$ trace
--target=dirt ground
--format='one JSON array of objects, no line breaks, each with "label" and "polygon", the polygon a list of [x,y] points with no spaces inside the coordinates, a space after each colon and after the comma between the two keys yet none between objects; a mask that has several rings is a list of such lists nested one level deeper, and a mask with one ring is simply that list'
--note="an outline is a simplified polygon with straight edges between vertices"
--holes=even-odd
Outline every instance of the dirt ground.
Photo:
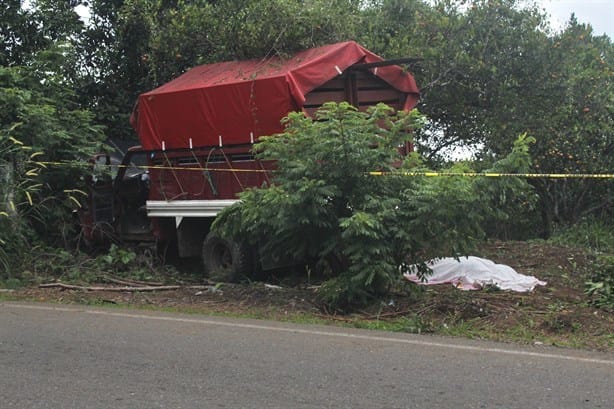
[{"label": "dirt ground", "polygon": [[[222,314],[304,322],[316,322],[388,330],[493,339],[503,341],[614,351],[614,311],[591,307],[583,290],[593,258],[583,250],[541,243],[513,242],[491,242],[482,246],[475,255],[488,258],[498,263],[510,265],[520,273],[534,276],[547,282],[546,287],[537,287],[532,293],[518,293],[488,289],[476,291],[461,291],[449,285],[430,286],[417,288],[412,283],[394,292],[384,302],[347,314],[331,311],[318,300],[318,286],[302,284],[292,286],[278,281],[274,284],[255,283],[187,286],[172,290],[139,292],[117,291],[90,291],[56,288],[27,288],[11,293],[10,298],[70,303],[124,305],[210,314]],[[122,287],[119,283],[100,283],[106,287]]]}]

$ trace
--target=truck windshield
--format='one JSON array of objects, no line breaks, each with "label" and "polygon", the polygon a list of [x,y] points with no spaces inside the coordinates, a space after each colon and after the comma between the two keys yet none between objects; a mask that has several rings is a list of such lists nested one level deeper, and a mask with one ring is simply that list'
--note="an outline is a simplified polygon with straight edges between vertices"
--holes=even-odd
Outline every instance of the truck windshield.
[{"label": "truck windshield", "polygon": [[147,152],[133,152],[130,158],[130,162],[126,164],[126,168],[125,177],[129,178],[134,177],[140,174],[148,173],[147,167],[148,165]]}]

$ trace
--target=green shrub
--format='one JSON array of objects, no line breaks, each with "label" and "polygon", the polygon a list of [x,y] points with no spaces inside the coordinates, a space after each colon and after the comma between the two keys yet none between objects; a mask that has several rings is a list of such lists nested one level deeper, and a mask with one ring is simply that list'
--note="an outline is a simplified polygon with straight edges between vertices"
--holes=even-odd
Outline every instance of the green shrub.
[{"label": "green shrub", "polygon": [[[478,188],[492,211],[485,215],[483,226],[488,237],[506,240],[523,240],[535,237],[539,219],[536,213],[536,208],[538,197],[533,188],[526,179],[509,177],[481,179],[476,181]],[[508,156],[493,162],[494,159],[473,164],[485,172],[508,173],[526,173],[530,171],[531,165],[531,159],[529,155],[529,145],[535,143],[535,138],[523,134],[518,137],[513,146],[512,151]]]},{"label": "green shrub", "polygon": [[591,297],[591,304],[601,307],[605,307],[614,308],[614,256],[610,255],[601,255],[597,257],[590,280],[586,282],[585,293]]},{"label": "green shrub", "polygon": [[[380,104],[366,113],[358,111],[347,103],[328,103],[319,110],[314,121],[299,113],[289,114],[285,133],[264,138],[256,147],[260,159],[276,161],[278,167],[271,186],[244,192],[239,203],[224,210],[214,223],[213,229],[230,238],[247,241],[260,247],[261,253],[279,259],[291,259],[310,265],[311,271],[318,270],[327,273],[330,278],[322,287],[321,294],[326,302],[344,308],[378,299],[403,278],[398,269],[404,264],[423,264],[434,257],[464,255],[483,234],[480,223],[487,214],[497,218],[506,213],[504,209],[493,210],[492,192],[502,192],[506,186],[489,187],[491,182],[469,177],[441,177],[407,176],[396,172],[403,159],[396,148],[411,138],[409,131],[421,126],[422,118],[416,111],[393,113],[390,107]],[[528,138],[520,138],[511,160],[526,162]],[[406,170],[423,170],[413,154],[401,167]],[[460,165],[449,170],[455,172],[472,172],[467,166]]]},{"label": "green shrub", "polygon": [[112,244],[107,253],[99,255],[92,261],[92,268],[97,271],[99,277],[108,274],[129,279],[143,280],[162,279],[160,275],[167,272],[169,276],[176,272],[172,266],[164,266],[164,270],[156,268],[155,263],[156,261],[153,253],[148,250],[137,252],[129,248],[123,248],[116,245]]},{"label": "green shrub", "polygon": [[0,288],[2,288],[12,290],[18,289],[24,286],[24,282],[23,281],[16,278],[9,278],[4,281],[0,281]]},{"label": "green shrub", "polygon": [[600,252],[609,253],[614,252],[614,226],[611,221],[603,220],[595,218],[589,218],[581,221],[571,226],[563,227],[557,230],[549,240],[551,243],[572,246],[578,246],[583,247]]},{"label": "green shrub", "polygon": [[40,203],[34,201],[41,186],[39,182],[40,171],[43,165],[36,161],[37,153],[33,153],[31,147],[25,145],[20,141],[10,136],[12,128],[6,131],[0,130],[0,278],[19,278],[17,272],[23,259],[22,255],[29,250],[33,234],[29,221],[39,216]]},{"label": "green shrub", "polygon": [[159,266],[153,253],[146,249],[138,252],[129,248],[121,248],[113,244],[107,252],[93,257],[87,254],[73,250],[67,250],[40,245],[32,247],[22,259],[21,263],[23,267],[19,275],[21,280],[25,283],[38,283],[53,280],[72,283],[87,283],[104,281],[109,277],[128,280],[163,281],[171,279],[178,272],[171,265]]},{"label": "green shrub", "polygon": [[[74,237],[72,211],[74,207],[68,192],[80,187],[83,168],[76,165],[101,149],[102,128],[94,123],[94,115],[87,110],[79,108],[75,102],[77,95],[67,84],[67,80],[58,64],[66,63],[66,56],[61,47],[55,47],[35,55],[32,65],[0,67],[0,179],[8,174],[15,183],[11,188],[18,200],[14,203],[25,205],[18,212],[28,228],[34,231],[39,240],[54,245],[61,243],[64,247]],[[26,202],[44,204],[44,211],[33,213],[37,206],[25,213]],[[39,184],[35,192],[19,183],[34,181]],[[3,171],[2,166],[7,163],[14,165],[9,172]],[[17,141],[17,146],[12,146],[12,141]],[[38,156],[32,157],[28,156],[34,152]],[[27,250],[27,245],[17,253]]]}]

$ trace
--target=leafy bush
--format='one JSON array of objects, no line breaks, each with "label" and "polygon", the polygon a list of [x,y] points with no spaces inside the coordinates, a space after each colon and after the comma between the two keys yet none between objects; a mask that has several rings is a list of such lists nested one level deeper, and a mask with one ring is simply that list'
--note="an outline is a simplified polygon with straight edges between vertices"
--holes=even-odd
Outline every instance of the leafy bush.
[{"label": "leafy bush", "polygon": [[597,306],[614,308],[614,256],[610,255],[602,255],[598,257],[593,269],[593,273],[589,281],[586,282],[586,294],[592,297],[591,303]]},{"label": "leafy bush", "polygon": [[39,153],[33,152],[31,147],[25,145],[20,141],[12,137],[9,132],[0,132],[0,278],[17,278],[14,271],[22,260],[20,256],[28,247],[28,242],[33,238],[28,219],[38,216],[39,203],[34,202],[35,194],[41,187],[38,178],[43,165],[35,161]]},{"label": "leafy bush", "polygon": [[107,253],[99,255],[92,261],[92,269],[100,275],[111,274],[116,276],[130,279],[145,280],[158,279],[160,274],[166,272],[169,276],[176,272],[172,266],[164,266],[165,272],[155,266],[156,261],[155,257],[151,251],[147,250],[137,252],[129,248],[122,248],[112,244]]},{"label": "leafy bush", "polygon": [[163,282],[172,281],[178,274],[177,270],[171,265],[160,265],[157,259],[149,249],[145,248],[137,249],[122,248],[112,245],[108,252],[100,254],[95,257],[78,251],[70,251],[42,245],[31,246],[29,251],[21,257],[19,274],[14,274],[14,277],[4,278],[0,275],[0,286],[8,287],[13,282],[17,282],[23,285],[28,285],[57,280],[67,283],[73,283],[80,284],[105,281],[112,279],[131,281],[159,281]]},{"label": "leafy bush", "polygon": [[610,253],[614,251],[614,227],[611,221],[594,218],[589,218],[581,221],[573,225],[557,229],[549,241],[555,244],[560,244],[574,246],[579,246],[600,252],[608,252]]},{"label": "leafy bush", "polygon": [[[291,113],[286,121],[287,129],[285,133],[266,138],[258,145],[260,159],[277,161],[278,166],[273,185],[265,189],[250,189],[241,196],[243,205],[231,207],[221,214],[213,227],[228,236],[245,237],[254,245],[261,243],[261,252],[273,258],[290,259],[311,264],[316,270],[340,275],[345,286],[338,297],[332,291],[328,297],[334,300],[348,298],[363,300],[372,294],[384,291],[398,275],[400,259],[391,226],[399,216],[401,179],[369,176],[371,170],[391,171],[399,157],[396,148],[409,138],[407,131],[419,125],[421,118],[416,112],[393,115],[390,108],[380,105],[365,114],[357,111],[347,103],[325,105],[318,113],[315,122],[300,113]],[[343,286],[334,284],[335,291]]]},{"label": "leafy bush", "polygon": [[[314,121],[299,113],[290,114],[286,121],[287,128],[284,133],[262,139],[256,148],[261,159],[278,161],[272,186],[245,191],[241,196],[241,202],[223,211],[213,225],[213,229],[228,237],[247,241],[260,247],[262,254],[308,264],[314,269],[328,273],[330,278],[322,287],[321,293],[325,301],[341,307],[365,303],[386,293],[389,288],[401,279],[398,267],[408,264],[421,264],[423,272],[428,273],[423,263],[435,257],[464,255],[483,235],[480,223],[486,213],[493,213],[483,193],[484,182],[477,182],[475,178],[453,177],[434,178],[401,176],[395,171],[401,162],[397,147],[410,139],[410,131],[420,126],[423,118],[415,111],[394,113],[382,103],[364,114],[346,103],[328,103],[318,112]],[[402,166],[419,170],[419,162],[413,154]],[[520,139],[515,156],[526,156],[526,139]],[[387,175],[373,175],[374,169],[391,173]],[[472,171],[462,166],[451,171]]]},{"label": "leafy bush", "polygon": [[[536,210],[538,197],[534,189],[525,179],[510,177],[497,177],[499,178],[480,179],[476,181],[477,187],[493,212],[486,215],[483,225],[487,237],[508,240],[523,240],[534,236],[535,232],[534,226],[538,224],[539,220]],[[529,155],[529,145],[535,143],[535,138],[522,133],[514,143],[510,154],[493,163],[491,159],[489,166],[484,163],[474,163],[486,172],[503,173],[529,173],[531,166],[531,159]]]},{"label": "leafy bush", "polygon": [[67,191],[74,191],[80,184],[83,168],[75,166],[75,162],[86,159],[101,148],[103,137],[102,128],[94,123],[93,114],[87,110],[79,108],[74,102],[77,97],[66,81],[62,64],[66,63],[65,50],[60,47],[37,53],[31,65],[26,66],[0,67],[0,134],[4,138],[13,137],[40,154],[36,159],[41,162],[54,163],[37,172],[36,179],[40,185],[35,196],[33,191],[29,191],[35,202],[46,202],[45,212],[40,212],[34,217],[26,217],[28,225],[36,231],[38,238],[49,242],[66,244],[69,238],[74,237],[74,232],[70,231],[74,224],[72,213],[74,206]]}]

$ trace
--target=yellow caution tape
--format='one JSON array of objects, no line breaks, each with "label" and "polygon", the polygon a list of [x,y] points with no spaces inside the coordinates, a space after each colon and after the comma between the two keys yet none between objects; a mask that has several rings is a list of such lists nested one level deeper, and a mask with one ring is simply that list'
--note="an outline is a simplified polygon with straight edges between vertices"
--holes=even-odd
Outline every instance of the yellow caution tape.
[{"label": "yellow caution tape", "polygon": [[440,177],[511,177],[534,178],[585,178],[606,179],[610,179],[614,178],[614,174],[563,174],[519,173],[491,173],[469,172],[415,172],[395,171],[393,172],[369,172],[370,175],[375,176],[397,175],[404,176]]},{"label": "yellow caution tape", "polygon": [[[550,178],[554,179],[561,178],[588,179],[614,179],[614,174],[580,174],[558,173],[503,173],[481,172],[457,172],[397,171],[387,172],[377,171],[367,172],[372,176],[397,176],[420,177],[487,177],[491,178],[506,177],[537,178]],[[258,173],[270,173],[275,170],[257,169],[216,168],[166,166],[158,165],[129,166],[125,165],[102,165],[104,166],[122,168],[134,168],[146,170],[169,170],[190,171],[235,172]],[[92,167],[92,163],[74,162],[36,162],[45,165],[64,167]]]}]

